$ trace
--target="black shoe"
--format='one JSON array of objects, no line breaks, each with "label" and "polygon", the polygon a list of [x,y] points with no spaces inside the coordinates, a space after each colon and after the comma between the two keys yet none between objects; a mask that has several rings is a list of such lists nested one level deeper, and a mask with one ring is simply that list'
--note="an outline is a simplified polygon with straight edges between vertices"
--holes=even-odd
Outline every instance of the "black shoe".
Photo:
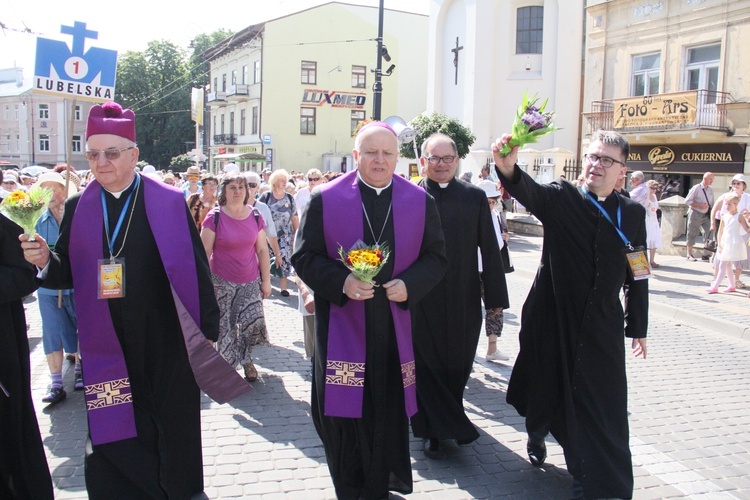
[{"label": "black shoe", "polygon": [[445,458],[446,454],[444,450],[441,446],[439,440],[435,438],[429,438],[423,440],[423,450],[425,454],[428,458],[440,460]]},{"label": "black shoe", "polygon": [[545,443],[543,439],[540,444],[534,444],[531,440],[527,440],[527,453],[531,464],[536,467],[539,467],[543,465],[547,457],[547,451]]},{"label": "black shoe", "polygon": [[290,295],[289,291],[287,290],[283,290],[279,293],[284,297],[289,297]]},{"label": "black shoe", "polygon": [[708,261],[710,260],[710,256],[706,255],[704,255],[700,258],[704,261]]},{"label": "black shoe", "polygon": [[66,354],[66,356],[65,356],[68,362],[73,363],[77,362],[76,361],[76,357],[75,354]]},{"label": "black shoe", "polygon": [[74,378],[74,390],[77,391],[82,390],[84,389],[84,385],[82,375],[81,373],[75,373]]},{"label": "black shoe", "polygon": [[66,394],[65,390],[61,387],[49,387],[46,395],[42,399],[43,402],[51,405],[60,402],[66,398]]}]

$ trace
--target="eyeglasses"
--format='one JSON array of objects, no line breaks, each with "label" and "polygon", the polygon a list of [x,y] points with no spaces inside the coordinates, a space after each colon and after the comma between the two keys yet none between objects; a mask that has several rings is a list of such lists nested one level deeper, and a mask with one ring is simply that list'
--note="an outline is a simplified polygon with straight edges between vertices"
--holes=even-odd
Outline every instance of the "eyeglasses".
[{"label": "eyeglasses", "polygon": [[135,147],[128,147],[120,149],[116,148],[110,148],[103,150],[89,150],[84,152],[86,159],[90,161],[97,161],[100,157],[101,153],[104,153],[106,159],[112,161],[117,159],[121,156],[121,152],[129,150],[135,149]]},{"label": "eyeglasses", "polygon": [[248,182],[249,189],[250,188],[255,188],[259,185],[257,183],[253,182]]},{"label": "eyeglasses", "polygon": [[318,177],[311,177],[313,178],[308,178],[308,181],[311,182],[316,182],[320,180],[320,178]]},{"label": "eyeglasses", "polygon": [[188,178],[186,179],[191,180],[200,180],[200,176],[196,176],[190,175],[186,177]]},{"label": "eyeglasses", "polygon": [[658,189],[655,187],[649,187],[650,190],[656,191]]},{"label": "eyeglasses", "polygon": [[625,166],[626,165],[622,162],[606,156],[600,156],[593,154],[585,154],[584,156],[588,162],[592,165],[596,164],[598,162],[602,167],[607,168],[612,167],[615,163],[619,163],[620,165]]},{"label": "eyeglasses", "polygon": [[438,165],[441,161],[445,164],[450,164],[454,162],[457,157],[458,156],[452,155],[441,156],[432,156],[424,158],[431,164]]}]

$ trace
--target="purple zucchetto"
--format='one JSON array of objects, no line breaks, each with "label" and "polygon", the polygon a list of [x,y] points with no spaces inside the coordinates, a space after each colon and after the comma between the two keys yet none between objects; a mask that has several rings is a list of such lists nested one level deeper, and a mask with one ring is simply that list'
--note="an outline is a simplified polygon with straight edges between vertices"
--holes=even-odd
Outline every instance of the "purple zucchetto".
[{"label": "purple zucchetto", "polygon": [[128,139],[133,142],[136,142],[135,122],[135,115],[133,111],[129,109],[123,110],[120,104],[113,102],[108,102],[102,105],[96,105],[91,108],[89,113],[85,137],[87,141],[91,135],[106,134],[110,134],[119,136]]},{"label": "purple zucchetto", "polygon": [[380,121],[372,121],[367,123],[361,127],[357,134],[358,135],[366,130],[377,127],[386,129],[390,131],[394,136],[398,137],[398,135],[392,127],[388,124],[384,122]]}]

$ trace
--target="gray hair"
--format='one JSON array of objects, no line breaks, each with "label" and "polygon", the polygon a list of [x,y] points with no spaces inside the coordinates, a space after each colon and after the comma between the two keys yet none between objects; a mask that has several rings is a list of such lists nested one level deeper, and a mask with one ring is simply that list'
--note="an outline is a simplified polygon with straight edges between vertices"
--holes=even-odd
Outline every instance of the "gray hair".
[{"label": "gray hair", "polygon": [[641,171],[634,171],[631,175],[631,180],[633,179],[642,180],[640,181],[644,180],[644,173]]},{"label": "gray hair", "polygon": [[629,156],[630,146],[628,140],[622,135],[614,131],[597,130],[591,137],[590,143],[597,141],[619,148],[621,150],[626,162]]},{"label": "gray hair", "polygon": [[260,176],[259,174],[255,172],[250,171],[245,173],[245,176],[248,182],[255,182],[256,184],[260,184]]}]

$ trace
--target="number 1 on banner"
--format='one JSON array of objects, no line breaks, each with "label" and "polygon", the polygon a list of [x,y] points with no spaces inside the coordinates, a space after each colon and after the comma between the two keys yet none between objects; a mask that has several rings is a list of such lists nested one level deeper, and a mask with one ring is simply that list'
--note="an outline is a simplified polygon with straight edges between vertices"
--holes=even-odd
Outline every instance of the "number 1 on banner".
[{"label": "number 1 on banner", "polygon": [[70,77],[76,79],[80,79],[84,78],[87,74],[89,70],[87,62],[83,58],[79,57],[71,57],[66,60],[65,65],[65,70]]}]

